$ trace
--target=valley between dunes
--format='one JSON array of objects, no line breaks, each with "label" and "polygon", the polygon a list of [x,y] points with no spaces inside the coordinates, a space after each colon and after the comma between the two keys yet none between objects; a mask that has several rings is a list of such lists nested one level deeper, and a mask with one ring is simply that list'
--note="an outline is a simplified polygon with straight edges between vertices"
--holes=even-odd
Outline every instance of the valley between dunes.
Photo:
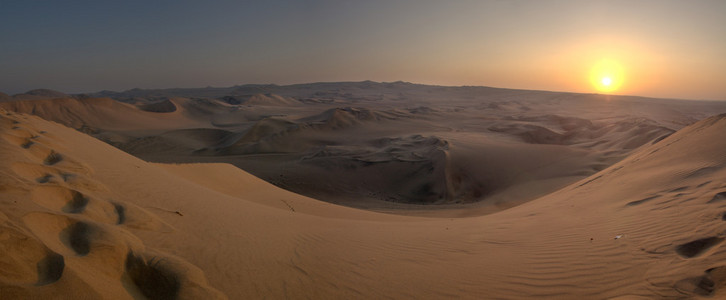
[{"label": "valley between dunes", "polygon": [[20,95],[0,107],[0,299],[430,299],[453,298],[484,299],[628,299],[726,297],[726,108],[722,102],[695,102],[628,97],[474,88],[453,88],[364,82],[275,87],[243,86],[236,90],[130,91],[113,94],[24,99]]}]

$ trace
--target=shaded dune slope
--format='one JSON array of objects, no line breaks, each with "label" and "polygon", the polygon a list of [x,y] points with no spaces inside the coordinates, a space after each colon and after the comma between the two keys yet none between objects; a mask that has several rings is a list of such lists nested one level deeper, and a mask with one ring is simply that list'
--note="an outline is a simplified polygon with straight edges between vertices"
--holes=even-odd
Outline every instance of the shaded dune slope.
[{"label": "shaded dune slope", "polygon": [[[276,154],[288,155],[289,161],[281,163],[280,174],[270,174],[263,170],[258,175],[278,185],[303,194],[327,197],[322,192],[330,194],[349,194],[396,202],[417,203],[459,203],[476,202],[520,184],[552,178],[568,178],[589,175],[620,159],[638,147],[660,137],[671,134],[673,130],[643,121],[625,121],[614,124],[595,124],[583,119],[569,118],[591,124],[585,127],[558,124],[551,129],[521,121],[503,123],[507,130],[496,130],[494,125],[488,129],[497,134],[504,132],[503,141],[477,137],[470,140],[465,140],[444,131],[436,134],[382,135],[364,133],[365,128],[373,128],[388,124],[393,127],[411,120],[409,114],[381,112],[366,109],[336,108],[317,115],[296,120],[281,118],[267,118],[257,122],[242,135],[231,135],[225,143],[195,153],[203,155],[218,155],[216,162],[239,155]],[[325,178],[323,182],[336,182],[335,186],[321,187],[307,178]],[[228,161],[255,172],[255,167],[232,158]],[[554,183],[554,188],[562,183]]]},{"label": "shaded dune slope", "polygon": [[136,106],[140,109],[144,111],[150,112],[165,113],[169,113],[177,111],[177,107],[171,100],[168,99],[146,104],[143,104]]}]

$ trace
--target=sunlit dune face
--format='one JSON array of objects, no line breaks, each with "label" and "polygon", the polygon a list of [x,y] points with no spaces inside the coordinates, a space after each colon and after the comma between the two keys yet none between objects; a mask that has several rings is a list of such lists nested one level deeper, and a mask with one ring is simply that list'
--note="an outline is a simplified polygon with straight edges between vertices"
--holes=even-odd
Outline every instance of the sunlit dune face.
[{"label": "sunlit dune face", "polygon": [[595,89],[599,92],[604,93],[611,93],[617,91],[622,85],[624,81],[624,73],[622,65],[613,60],[605,59],[596,63],[591,70],[590,75],[590,80]]}]

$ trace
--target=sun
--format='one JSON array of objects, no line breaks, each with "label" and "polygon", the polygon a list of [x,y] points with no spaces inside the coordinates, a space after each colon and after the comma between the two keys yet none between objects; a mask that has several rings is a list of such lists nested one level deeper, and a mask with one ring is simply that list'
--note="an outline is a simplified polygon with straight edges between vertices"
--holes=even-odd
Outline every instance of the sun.
[{"label": "sun", "polygon": [[603,59],[595,63],[590,72],[590,82],[597,91],[603,93],[611,93],[620,89],[623,84],[625,77],[623,66],[616,61],[611,59]]}]

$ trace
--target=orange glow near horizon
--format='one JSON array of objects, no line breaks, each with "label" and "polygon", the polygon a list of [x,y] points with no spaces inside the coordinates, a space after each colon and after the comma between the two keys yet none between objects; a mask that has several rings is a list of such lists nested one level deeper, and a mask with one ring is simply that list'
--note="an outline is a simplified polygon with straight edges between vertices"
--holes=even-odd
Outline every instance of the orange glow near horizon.
[{"label": "orange glow near horizon", "polygon": [[590,82],[597,91],[603,93],[610,93],[617,92],[622,86],[625,80],[625,74],[624,69],[621,64],[614,60],[610,59],[602,59],[595,64],[590,71]]}]

